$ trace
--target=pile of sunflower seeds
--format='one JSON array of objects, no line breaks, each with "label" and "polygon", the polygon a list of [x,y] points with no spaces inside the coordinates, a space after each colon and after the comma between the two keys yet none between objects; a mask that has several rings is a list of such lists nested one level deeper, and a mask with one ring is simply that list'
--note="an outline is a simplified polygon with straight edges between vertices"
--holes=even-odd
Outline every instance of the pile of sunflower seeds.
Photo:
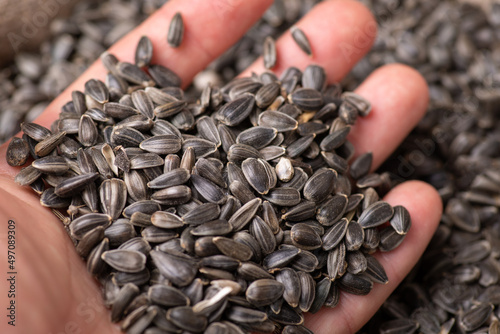
[{"label": "pile of sunflower seeds", "polygon": [[78,252],[87,262],[89,272],[101,281],[113,321],[121,321],[122,329],[128,333],[192,332],[220,333],[272,332],[278,324],[285,333],[311,333],[303,325],[303,312],[316,312],[323,306],[334,307],[339,303],[340,291],[367,296],[375,283],[386,284],[388,279],[383,267],[372,254],[377,250],[388,252],[399,246],[411,226],[410,215],[404,207],[391,205],[379,198],[390,189],[391,181],[387,174],[370,173],[372,156],[370,152],[354,157],[354,147],[346,138],[358,116],[368,116],[372,106],[358,94],[342,91],[338,84],[328,85],[324,68],[311,64],[303,72],[293,67],[286,70],[279,79],[271,72],[235,79],[222,87],[206,86],[196,103],[188,103],[180,86],[180,78],[166,67],[149,63],[152,53],[151,42],[144,36],[137,45],[136,64],[121,62],[108,52],[100,57],[108,71],[106,83],[93,79],[86,82],[84,92],[75,91],[50,130],[34,123],[22,123],[23,137],[12,141],[6,158],[10,165],[23,165],[30,155],[34,161],[15,177],[17,183],[29,186],[39,194],[42,205],[59,211]]}]

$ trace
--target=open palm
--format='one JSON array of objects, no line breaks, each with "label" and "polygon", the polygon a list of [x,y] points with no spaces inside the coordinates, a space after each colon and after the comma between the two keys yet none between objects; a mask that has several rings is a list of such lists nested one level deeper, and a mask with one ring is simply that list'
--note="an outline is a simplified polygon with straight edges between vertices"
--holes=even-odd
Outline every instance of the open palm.
[{"label": "open palm", "polygon": [[[16,327],[9,326],[4,319],[0,324],[0,333],[120,333],[119,327],[111,323],[108,311],[104,306],[98,285],[86,270],[84,262],[79,258],[61,222],[48,210],[40,206],[38,197],[29,189],[18,186],[13,179],[18,170],[7,165],[5,161],[6,144],[0,150],[0,248],[4,253],[7,248],[7,221],[16,221],[17,320]],[[156,51],[152,61],[173,69],[181,78],[184,86],[201,70],[242,36],[271,4],[272,0],[188,0],[172,0],[140,26],[112,47],[110,51],[123,61],[133,61],[135,44],[143,34],[149,36]],[[401,247],[389,253],[375,255],[386,269],[389,279],[388,285],[376,285],[369,296],[356,296],[342,293],[340,305],[333,309],[326,309],[306,317],[306,325],[316,333],[354,333],[369,319],[415,264],[427,245],[437,225],[441,212],[441,201],[435,190],[424,183],[412,181],[402,184],[391,191],[384,199],[393,205],[403,204],[410,212],[412,219],[412,228]],[[324,67],[331,82],[339,81],[370,48],[376,33],[376,23],[366,8],[356,1],[323,1],[307,14],[297,25],[307,33],[315,56],[311,58],[299,51],[288,32],[277,41],[278,61],[275,70],[278,74],[287,67],[294,66],[303,69],[312,62]],[[397,146],[424,114],[427,106],[428,94],[425,82],[416,71],[401,65],[389,65],[374,72],[356,91],[372,103],[373,109],[369,116],[358,120],[348,139],[355,145],[357,154],[372,151],[374,156],[373,167],[377,168]],[[71,91],[82,88],[85,81],[91,78],[105,78],[106,71],[98,60],[74,83],[54,101],[36,122],[47,127],[56,118],[63,104],[71,98]],[[186,26],[183,44],[179,49],[168,48],[165,36],[170,20],[176,12],[182,12]],[[7,304],[7,281],[2,278],[0,285],[2,293],[2,310]],[[260,58],[245,73],[264,71],[263,63]],[[2,273],[8,272],[6,262],[2,260]]]}]

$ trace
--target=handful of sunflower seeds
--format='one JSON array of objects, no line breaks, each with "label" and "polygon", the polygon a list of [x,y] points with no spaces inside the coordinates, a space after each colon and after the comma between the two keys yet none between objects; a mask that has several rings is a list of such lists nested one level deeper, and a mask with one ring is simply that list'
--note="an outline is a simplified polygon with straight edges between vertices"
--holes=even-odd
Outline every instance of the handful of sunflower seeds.
[{"label": "handful of sunflower seeds", "polygon": [[150,64],[151,42],[145,36],[140,41],[135,64],[121,62],[107,52],[101,58],[108,71],[106,82],[93,79],[85,83],[85,92],[75,91],[50,130],[34,123],[23,123],[24,136],[11,141],[7,154],[9,165],[23,165],[30,155],[35,161],[16,176],[16,183],[30,186],[39,194],[41,205],[69,214],[64,221],[80,256],[86,260],[89,272],[101,281],[112,322],[122,321],[122,329],[128,333],[231,333],[270,332],[283,327],[283,333],[311,333],[303,325],[303,312],[316,312],[323,306],[334,307],[339,303],[340,291],[361,295],[369,294],[374,283],[386,284],[388,279],[383,267],[371,254],[377,250],[389,251],[400,245],[412,224],[408,211],[402,206],[393,206],[379,199],[392,187],[388,174],[370,174],[372,155],[367,152],[354,159],[354,147],[347,139],[352,123],[370,112],[370,103],[353,92],[342,92],[339,84],[328,85],[325,71],[320,66],[310,65],[302,72],[296,68],[288,68],[279,79],[271,72],[235,79],[223,87],[207,86],[197,101],[189,101],[180,87],[180,78],[166,67]]}]

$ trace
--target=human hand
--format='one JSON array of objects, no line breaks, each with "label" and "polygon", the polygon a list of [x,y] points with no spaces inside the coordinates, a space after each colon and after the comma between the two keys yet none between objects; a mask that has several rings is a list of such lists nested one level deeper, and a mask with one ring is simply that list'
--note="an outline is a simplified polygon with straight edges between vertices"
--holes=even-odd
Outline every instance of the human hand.
[{"label": "human hand", "polygon": [[[17,222],[18,249],[18,328],[7,326],[4,321],[0,327],[3,333],[38,333],[119,333],[118,327],[110,322],[108,313],[105,309],[96,283],[86,271],[83,261],[79,258],[60,221],[48,210],[40,206],[38,197],[29,189],[21,188],[12,181],[18,170],[5,164],[6,144],[0,150],[0,220],[5,222],[11,219]],[[111,48],[110,52],[116,55],[120,60],[133,62],[135,44],[143,34],[152,40],[155,51],[152,61],[173,69],[182,79],[185,86],[193,76],[231,45],[258,19],[270,4],[270,0],[244,0],[190,1],[172,0],[140,26]],[[342,293],[340,305],[333,309],[324,309],[317,313],[306,317],[306,325],[316,333],[354,333],[369,319],[410,270],[423,252],[437,225],[441,211],[441,200],[433,188],[421,182],[411,181],[394,188],[384,199],[393,205],[403,204],[410,212],[413,226],[401,247],[391,252],[375,255],[385,268],[389,279],[388,285],[375,285],[369,296],[356,296]],[[275,70],[278,74],[287,67],[295,66],[303,70],[311,61],[324,67],[331,82],[338,82],[369,49],[375,36],[376,25],[370,13],[359,2],[341,0],[321,2],[297,24],[308,35],[315,57],[310,58],[298,49],[288,32],[277,42],[278,60]],[[398,145],[425,113],[428,98],[427,87],[422,77],[412,69],[401,65],[389,65],[374,72],[356,91],[372,103],[373,109],[369,116],[359,119],[353,128],[349,139],[355,145],[357,154],[372,151],[374,156],[373,169],[377,168]],[[106,71],[99,60],[52,103],[36,122],[47,127],[57,117],[62,105],[68,101],[72,90],[82,90],[84,82],[92,78],[104,79]],[[175,50],[167,46],[166,35],[171,17],[178,11],[182,13],[186,26],[186,33],[181,47]],[[258,60],[246,73],[263,71],[263,60]],[[0,247],[6,249],[5,229],[1,232]],[[2,280],[1,291],[9,291],[6,282]]]}]

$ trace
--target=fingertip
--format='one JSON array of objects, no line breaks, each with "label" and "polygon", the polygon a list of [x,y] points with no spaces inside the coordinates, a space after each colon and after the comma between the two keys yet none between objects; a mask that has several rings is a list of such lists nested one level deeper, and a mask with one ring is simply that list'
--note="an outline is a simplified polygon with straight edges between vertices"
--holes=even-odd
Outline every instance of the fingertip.
[{"label": "fingertip", "polygon": [[423,243],[430,240],[440,220],[443,210],[443,205],[441,197],[434,187],[424,182],[416,180],[412,180],[397,186],[389,192],[385,198],[391,205],[403,205],[410,213],[412,220],[412,227],[406,238],[411,241],[415,239],[417,241]]},{"label": "fingertip", "polygon": [[437,191],[430,185],[422,181],[415,180],[402,183],[391,190],[391,191],[383,198],[393,206],[400,205],[404,206],[410,214],[412,225],[403,242],[399,247],[389,252],[376,254],[377,258],[383,263],[390,280],[389,284],[395,287],[417,262],[425,250],[435,231],[439,223],[443,209],[443,206],[441,198]]},{"label": "fingertip", "polygon": [[410,213],[412,221],[412,225],[401,245],[390,252],[376,252],[374,255],[383,266],[389,279],[388,283],[384,285],[376,284],[368,296],[359,296],[341,292],[340,303],[333,309],[324,308],[317,313],[306,317],[307,326],[316,333],[354,333],[366,323],[415,265],[427,246],[439,222],[442,211],[442,201],[436,190],[428,184],[420,181],[407,181],[393,188],[383,199],[393,205],[404,205]]},{"label": "fingertip", "polygon": [[[293,66],[302,69],[313,63],[321,66],[325,69],[329,82],[339,82],[351,69],[370,49],[375,39],[377,32],[377,25],[374,17],[367,7],[357,1],[349,0],[331,0],[318,3],[295,25],[303,31],[308,39],[313,53],[311,57],[299,49],[292,37],[290,31],[285,32],[276,42],[277,56],[277,63],[272,69],[278,76],[287,68]],[[258,73],[264,71],[262,56],[242,73],[243,77],[253,72]]]},{"label": "fingertip", "polygon": [[376,70],[357,88],[356,92],[366,97],[375,104],[382,100],[385,108],[395,109],[399,107],[403,98],[407,101],[406,105],[413,105],[411,117],[419,120],[425,112],[429,99],[429,92],[427,83],[421,74],[416,70],[406,65],[400,64],[389,64],[381,67]]},{"label": "fingertip", "polygon": [[[424,78],[415,70],[405,65],[397,64],[390,64],[375,70],[355,91],[372,103],[372,110],[369,115],[358,119],[348,139],[355,145],[357,154],[368,152],[374,152],[373,168],[376,169],[396,148],[399,143],[409,134],[426,112],[429,96],[428,86]],[[366,134],[374,134],[369,136]]]}]

